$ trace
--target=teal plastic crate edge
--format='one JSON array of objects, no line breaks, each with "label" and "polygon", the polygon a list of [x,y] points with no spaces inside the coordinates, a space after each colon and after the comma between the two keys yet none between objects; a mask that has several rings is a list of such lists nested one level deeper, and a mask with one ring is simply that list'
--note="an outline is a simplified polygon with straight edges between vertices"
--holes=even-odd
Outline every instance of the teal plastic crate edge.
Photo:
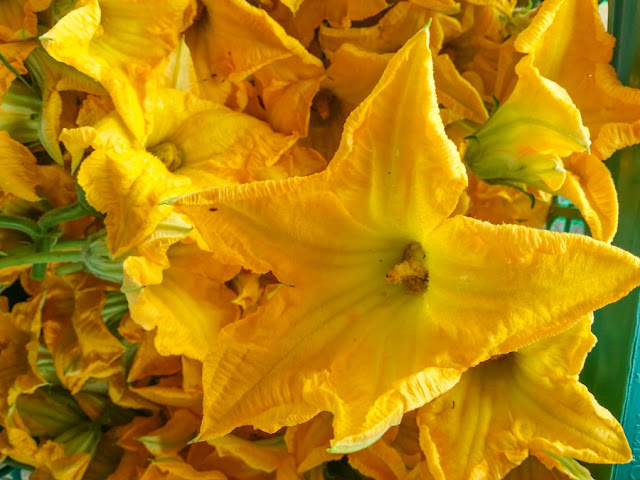
[{"label": "teal plastic crate edge", "polygon": [[640,366],[640,324],[640,301],[639,301],[636,314],[636,329],[632,345],[632,353],[630,357],[630,368],[628,376],[626,392],[621,421],[623,428],[631,447],[634,460],[628,464],[618,465],[614,466],[612,473],[612,480],[640,480]]}]

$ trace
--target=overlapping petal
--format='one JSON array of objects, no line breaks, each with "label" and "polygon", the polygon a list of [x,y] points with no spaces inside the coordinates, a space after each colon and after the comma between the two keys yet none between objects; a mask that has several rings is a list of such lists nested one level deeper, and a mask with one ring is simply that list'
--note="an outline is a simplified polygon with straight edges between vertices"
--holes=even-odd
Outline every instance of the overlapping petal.
[{"label": "overlapping petal", "polygon": [[[37,45],[34,41],[26,41],[24,42],[16,42],[0,44],[0,53],[9,64],[20,74],[26,74],[27,70],[24,65],[24,60]],[[16,78],[15,74],[8,68],[4,64],[0,68],[0,101],[11,85]]]},{"label": "overlapping petal", "polygon": [[[306,136],[309,117],[309,107],[324,74],[322,62],[310,53],[294,38],[287,35],[283,28],[264,11],[239,0],[204,1],[206,7],[192,29],[187,32],[186,39],[193,56],[196,72],[204,95],[213,98],[225,97],[221,92],[224,82],[229,83],[242,90],[244,81],[250,76],[259,88],[267,120],[276,131],[288,134],[294,133],[300,136]],[[238,101],[241,111],[245,105]]]},{"label": "overlapping petal", "polygon": [[529,454],[545,456],[545,451],[557,456],[575,457],[584,461],[609,463],[629,461],[631,453],[621,426],[611,414],[599,405],[588,391],[576,378],[581,369],[586,355],[596,341],[590,330],[591,318],[585,316],[571,329],[559,335],[542,340],[505,356],[490,360],[468,371],[453,389],[424,407],[420,411],[421,441],[434,475],[437,479],[459,479],[482,476],[488,479],[499,479],[525,459]]},{"label": "overlapping petal", "polygon": [[190,0],[173,0],[159,4],[151,1],[135,2],[124,0],[82,0],[48,32],[41,37],[42,44],[50,55],[57,60],[72,66],[102,84],[109,93],[128,127],[138,140],[144,141],[150,127],[145,107],[146,96],[155,89],[161,70],[169,55],[179,43],[179,35],[191,22],[195,13],[195,4]]},{"label": "overlapping petal", "polygon": [[578,208],[589,226],[592,237],[607,242],[611,242],[617,230],[618,216],[618,204],[616,191],[611,174],[602,161],[593,155],[582,153],[571,156],[564,160],[564,164],[567,171],[567,178],[557,193],[572,201]]},{"label": "overlapping petal", "polygon": [[28,201],[36,202],[40,199],[36,192],[36,188],[40,180],[35,158],[28,148],[11,138],[9,134],[5,131],[0,131],[0,159],[3,173],[0,177],[0,189],[5,193],[9,193]]},{"label": "overlapping petal", "polygon": [[623,86],[619,81],[613,68],[608,64],[611,59],[615,39],[606,32],[599,15],[597,2],[589,0],[555,0],[543,3],[529,27],[518,36],[514,45],[518,51],[533,54],[534,64],[545,78],[552,80],[565,88],[581,112],[584,123],[590,130],[593,154],[602,160],[606,159],[615,151],[640,141],[640,91]]},{"label": "overlapping petal", "polygon": [[[239,267],[227,267],[214,260],[211,253],[201,251],[194,242],[178,243],[179,236],[173,239],[176,244],[170,245],[171,239],[158,233],[139,248],[139,255],[127,257],[124,264],[125,280],[122,288],[128,298],[132,319],[147,330],[157,329],[155,344],[158,351],[164,355],[185,355],[201,361],[207,352],[216,344],[219,330],[239,317],[239,308],[231,302],[236,296],[223,283],[229,280],[239,271]],[[186,229],[185,235],[189,230],[189,226],[183,224]]]},{"label": "overlapping petal", "polygon": [[345,43],[350,43],[368,51],[379,53],[388,53],[396,51],[411,37],[431,21],[433,25],[431,32],[430,44],[433,52],[439,52],[444,42],[460,34],[460,24],[456,19],[425,7],[416,2],[399,2],[389,10],[376,25],[369,27],[352,28],[348,29],[332,27],[321,25],[318,34],[319,41],[324,53],[331,58],[334,52]]}]

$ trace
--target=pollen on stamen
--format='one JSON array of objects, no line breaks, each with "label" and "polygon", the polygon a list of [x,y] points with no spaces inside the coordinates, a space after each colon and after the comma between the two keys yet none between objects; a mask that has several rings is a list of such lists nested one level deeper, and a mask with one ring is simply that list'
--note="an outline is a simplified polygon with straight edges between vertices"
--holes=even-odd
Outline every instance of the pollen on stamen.
[{"label": "pollen on stamen", "polygon": [[427,290],[429,276],[425,261],[426,255],[420,244],[416,242],[408,245],[405,249],[403,261],[395,266],[386,276],[387,283],[394,284],[404,284],[409,293],[419,294]]}]

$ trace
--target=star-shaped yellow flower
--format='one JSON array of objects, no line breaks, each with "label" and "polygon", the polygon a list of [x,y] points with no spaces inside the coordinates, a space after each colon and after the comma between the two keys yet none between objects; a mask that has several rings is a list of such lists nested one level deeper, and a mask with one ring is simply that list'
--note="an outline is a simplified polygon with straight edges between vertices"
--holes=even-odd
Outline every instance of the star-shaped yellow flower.
[{"label": "star-shaped yellow flower", "polygon": [[449,218],[468,180],[454,145],[447,139],[438,111],[427,30],[422,30],[393,57],[375,90],[347,119],[341,145],[326,171],[311,176],[215,188],[176,200],[178,208],[189,216],[214,252],[225,263],[240,264],[256,272],[272,271],[284,285],[261,310],[221,330],[218,346],[204,359],[204,417],[200,439],[222,436],[241,424],[273,432],[283,426],[301,423],[324,410],[334,413],[333,453],[355,451],[373,443],[391,426],[400,423],[403,413],[421,406],[452,387],[466,368],[568,328],[582,315],[618,298],[640,282],[640,260],[625,252],[583,236],[558,234],[509,225],[496,226],[460,216]]}]

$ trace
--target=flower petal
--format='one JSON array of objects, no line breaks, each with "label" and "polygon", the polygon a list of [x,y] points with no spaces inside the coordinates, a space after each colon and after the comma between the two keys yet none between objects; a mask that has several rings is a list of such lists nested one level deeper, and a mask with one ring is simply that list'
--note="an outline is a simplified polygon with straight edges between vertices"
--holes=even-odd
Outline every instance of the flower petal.
[{"label": "flower petal", "polygon": [[593,238],[611,243],[617,230],[618,218],[618,206],[617,195],[611,174],[602,161],[593,155],[583,153],[570,156],[563,161],[567,172],[567,177],[564,183],[557,193],[571,200],[574,205],[578,207],[588,224]]},{"label": "flower petal", "polygon": [[[457,215],[447,220],[422,241],[427,255],[427,267],[429,271],[429,288],[425,296],[431,314],[456,341],[454,345],[443,346],[453,358],[478,351],[476,341],[491,343],[489,356],[510,352],[536,340],[562,331],[574,323],[578,317],[619,299],[631,290],[640,280],[640,260],[625,251],[581,235],[562,234],[513,225],[493,225]],[[462,363],[476,364],[467,357]],[[464,304],[460,304],[460,295],[464,295]]]},{"label": "flower petal", "polygon": [[0,131],[0,160],[3,174],[0,177],[0,188],[3,192],[12,194],[18,197],[31,202],[36,202],[40,199],[36,192],[36,188],[40,180],[35,158],[28,148],[24,146],[20,143],[12,139],[6,131]]},{"label": "flower petal", "polygon": [[324,74],[322,62],[310,53],[295,39],[287,35],[283,28],[264,11],[240,0],[205,0],[206,9],[193,28],[185,36],[193,54],[197,74],[206,96],[209,87],[213,90],[213,95],[218,98],[219,82],[226,81],[238,86],[248,77],[252,75],[261,93],[267,119],[277,132],[306,136],[310,104]]},{"label": "flower petal", "polygon": [[163,64],[173,49],[178,45],[180,32],[187,26],[183,24],[195,13],[193,2],[189,0],[171,0],[160,4],[150,0],[133,3],[122,0],[81,0],[75,8],[56,23],[53,28],[40,38],[45,49],[57,60],[72,66],[101,83],[110,94],[117,109],[137,139],[143,141],[149,128],[144,109],[144,101],[149,90],[153,90],[155,78],[162,74],[157,71]]},{"label": "flower petal", "polygon": [[516,50],[534,55],[534,63],[544,77],[556,82],[566,89],[579,109],[585,124],[591,132],[593,154],[604,160],[616,150],[640,142],[640,90],[622,86],[609,62],[612,56],[615,39],[606,32],[599,15],[597,2],[589,0],[555,0],[543,3],[530,26],[517,37],[515,44]]},{"label": "flower petal", "polygon": [[505,357],[488,361],[468,371],[453,389],[421,409],[418,416],[421,429],[421,441],[434,475],[438,479],[465,479],[475,476],[498,480],[523,461],[530,452],[542,454],[547,451],[558,456],[575,457],[588,462],[610,463],[629,461],[631,453],[621,426],[611,414],[598,404],[590,393],[577,379],[586,355],[596,341],[590,330],[592,317],[583,317],[576,325],[562,334],[539,341]]}]

